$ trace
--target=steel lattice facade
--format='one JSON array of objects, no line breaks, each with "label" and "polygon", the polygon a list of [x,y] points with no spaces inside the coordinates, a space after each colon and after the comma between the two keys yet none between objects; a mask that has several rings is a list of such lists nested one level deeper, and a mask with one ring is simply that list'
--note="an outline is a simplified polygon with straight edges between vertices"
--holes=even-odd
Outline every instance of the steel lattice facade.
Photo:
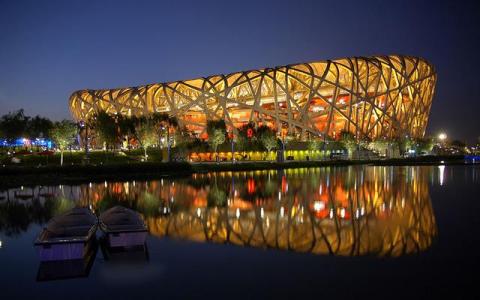
[{"label": "steel lattice facade", "polygon": [[71,113],[76,120],[87,120],[96,112],[102,110],[112,114],[141,115],[157,112],[165,112],[178,118],[180,124],[202,136],[205,132],[207,120],[224,118],[228,127],[235,129],[249,122],[271,126],[281,134],[305,138],[311,135],[336,138],[341,130],[350,131],[360,138],[396,137],[402,135],[420,137],[424,135],[433,98],[436,76],[433,66],[421,58],[396,55],[392,56],[358,57],[282,66],[166,83],[152,84],[136,87],[105,90],[81,90],[73,93],[69,101]]}]

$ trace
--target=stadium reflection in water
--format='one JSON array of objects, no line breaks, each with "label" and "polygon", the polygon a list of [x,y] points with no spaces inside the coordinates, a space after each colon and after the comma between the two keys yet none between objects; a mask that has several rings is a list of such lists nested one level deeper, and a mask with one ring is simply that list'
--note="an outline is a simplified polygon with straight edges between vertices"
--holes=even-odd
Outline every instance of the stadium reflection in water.
[{"label": "stadium reflection in water", "polygon": [[346,256],[370,255],[379,256],[397,256],[419,252],[428,248],[438,233],[429,193],[429,181],[444,184],[445,171],[436,167],[386,167],[352,166],[345,167],[290,169],[283,171],[260,171],[195,174],[189,177],[142,181],[89,183],[75,186],[23,187],[3,192],[0,204],[0,231],[9,236],[18,236],[28,229],[31,223],[43,224],[54,215],[74,206],[87,206],[99,212],[118,204],[135,209],[143,215],[152,236],[177,238],[203,242],[226,243],[234,245]]},{"label": "stadium reflection in water", "polygon": [[92,205],[93,209],[100,210],[118,204],[133,208],[142,213],[152,235],[206,242],[225,243],[244,246],[346,256],[368,255],[383,256],[397,256],[423,251],[430,246],[437,233],[429,192],[428,180],[433,170],[420,167],[350,167],[340,168],[295,169],[280,171],[227,172],[219,173],[197,174],[185,179],[166,179],[144,182],[93,183],[81,186],[76,192],[81,205]]}]

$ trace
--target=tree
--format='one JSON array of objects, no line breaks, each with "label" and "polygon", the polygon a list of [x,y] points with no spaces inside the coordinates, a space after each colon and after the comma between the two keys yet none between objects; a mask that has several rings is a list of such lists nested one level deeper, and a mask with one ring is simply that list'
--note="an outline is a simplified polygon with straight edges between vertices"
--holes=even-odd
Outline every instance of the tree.
[{"label": "tree", "polygon": [[323,148],[323,144],[319,139],[313,138],[308,141],[307,148],[310,153],[311,156],[312,154],[311,152],[319,150]]},{"label": "tree", "polygon": [[413,144],[413,140],[407,135],[406,135],[397,139],[396,142],[398,146],[401,155],[402,155],[406,153],[412,148]]},{"label": "tree", "polygon": [[218,146],[224,143],[226,139],[226,128],[225,121],[223,120],[211,120],[207,121],[207,126],[208,142],[209,144],[213,149],[216,154],[217,159],[218,161],[218,156],[217,149],[218,151]]},{"label": "tree", "polygon": [[26,133],[29,137],[30,138],[37,138],[41,137],[45,138],[48,137],[50,131],[53,127],[53,122],[47,118],[41,117],[37,115],[33,118],[29,119],[29,120],[27,124]]},{"label": "tree", "polygon": [[187,158],[188,156],[188,151],[191,146],[195,141],[195,139],[192,134],[186,127],[183,127],[176,130],[175,135],[175,147],[173,148],[172,155],[173,156],[175,160],[183,160]]},{"label": "tree", "polygon": [[107,151],[110,145],[113,147],[118,140],[117,129],[117,125],[115,119],[109,114],[104,111],[99,111],[93,118],[92,123],[98,138],[101,142],[105,143],[106,149]]},{"label": "tree", "polygon": [[2,116],[0,120],[0,131],[3,136],[4,137],[11,142],[16,139],[25,135],[26,133],[27,125],[30,118],[24,114],[24,110],[20,108],[20,110],[12,112]]},{"label": "tree", "polygon": [[156,112],[151,115],[151,119],[153,123],[155,131],[157,135],[158,139],[158,145],[163,145],[162,138],[166,132],[166,136],[165,138],[167,143],[168,155],[168,161],[170,161],[172,141],[171,140],[170,133],[171,129],[177,130],[178,126],[178,121],[176,117],[172,117],[165,113],[160,113]]},{"label": "tree", "polygon": [[433,147],[435,143],[433,138],[420,138],[415,141],[416,151],[419,153],[428,153],[432,152],[433,148]]},{"label": "tree", "polygon": [[130,143],[129,145],[130,138],[135,136],[135,125],[134,118],[121,115],[119,115],[118,117],[117,115],[117,120],[118,130],[122,140],[125,142],[125,138],[126,140],[127,146],[130,150]]},{"label": "tree", "polygon": [[344,130],[343,129],[340,133],[340,142],[345,149],[347,149],[349,157],[351,157],[356,147],[356,144],[354,136],[351,132]]},{"label": "tree", "polygon": [[52,139],[61,153],[60,165],[63,166],[63,153],[66,147],[68,147],[73,141],[77,132],[77,128],[76,124],[68,120],[64,120],[59,122],[55,122],[49,134]]},{"label": "tree", "polygon": [[145,161],[149,160],[148,159],[147,148],[155,144],[157,140],[157,136],[155,130],[154,121],[150,118],[143,116],[142,117],[134,118],[135,137],[141,146],[144,150]]},{"label": "tree", "polygon": [[387,155],[388,145],[389,147],[389,142],[385,139],[377,139],[379,140],[375,140],[369,143],[368,148],[368,149],[376,152],[380,155],[385,156]]},{"label": "tree", "polygon": [[261,125],[257,130],[257,136],[265,149],[267,150],[268,154],[274,149],[278,146],[278,142],[275,131],[269,127],[265,125]]},{"label": "tree", "polygon": [[236,138],[236,141],[237,149],[242,151],[253,150],[257,145],[256,146],[257,136],[257,128],[256,130],[255,125],[252,121],[238,128],[238,134]]}]

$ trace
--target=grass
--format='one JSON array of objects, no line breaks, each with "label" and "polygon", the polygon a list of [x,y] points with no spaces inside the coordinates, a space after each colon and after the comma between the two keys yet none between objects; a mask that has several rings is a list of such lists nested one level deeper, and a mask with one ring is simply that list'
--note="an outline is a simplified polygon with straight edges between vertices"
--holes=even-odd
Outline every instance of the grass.
[{"label": "grass", "polygon": [[[93,151],[89,152],[89,163],[94,165],[115,164],[121,163],[121,164],[141,162],[144,158],[144,153],[142,149],[138,149],[134,150],[124,151],[119,152]],[[33,167],[44,166],[60,166],[60,153],[57,152],[52,155],[37,155],[39,154],[22,155],[16,156],[22,162],[18,163],[13,163],[10,157],[4,153],[0,154],[0,161],[2,165],[29,166]],[[82,151],[64,151],[64,165],[79,165],[84,164],[85,153]],[[163,151],[159,149],[151,149],[148,151],[149,161],[156,162],[162,162]]]}]

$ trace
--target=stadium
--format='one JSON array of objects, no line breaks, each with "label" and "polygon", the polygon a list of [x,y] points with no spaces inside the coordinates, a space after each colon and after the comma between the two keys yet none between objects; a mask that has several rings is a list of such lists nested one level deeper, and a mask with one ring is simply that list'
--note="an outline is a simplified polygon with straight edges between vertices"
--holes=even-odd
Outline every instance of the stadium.
[{"label": "stadium", "polygon": [[96,90],[85,89],[74,92],[68,101],[72,115],[76,121],[87,121],[97,112],[103,110],[110,114],[135,115],[144,115],[155,112],[163,112],[177,118],[180,125],[185,127],[201,137],[206,137],[206,124],[208,120],[224,119],[229,130],[234,130],[250,122],[271,127],[281,136],[292,136],[302,140],[314,137],[336,139],[341,131],[350,131],[357,138],[392,138],[405,135],[417,138],[423,137],[426,129],[436,81],[436,74],[432,65],[423,59],[409,56],[393,55],[389,56],[356,57],[297,64],[204,77],[195,79],[145,85],[136,87]]}]

